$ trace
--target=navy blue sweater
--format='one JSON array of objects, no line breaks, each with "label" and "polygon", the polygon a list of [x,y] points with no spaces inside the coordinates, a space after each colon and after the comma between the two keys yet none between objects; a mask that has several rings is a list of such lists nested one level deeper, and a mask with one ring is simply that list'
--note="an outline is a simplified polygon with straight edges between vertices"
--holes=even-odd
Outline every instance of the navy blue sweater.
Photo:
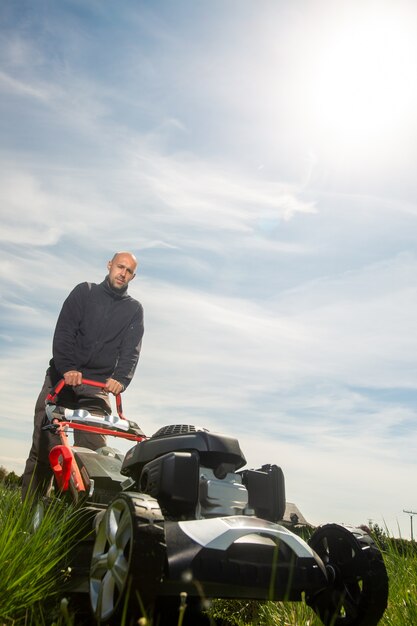
[{"label": "navy blue sweater", "polygon": [[65,300],[58,319],[53,340],[53,358],[50,363],[52,377],[61,378],[64,373],[71,370],[81,371],[85,378],[104,382],[111,377],[127,387],[133,377],[138,361],[144,329],[143,320],[143,309],[140,303],[127,294],[127,287],[123,290],[113,290],[106,278],[101,284],[97,284],[84,282],[76,286]]}]

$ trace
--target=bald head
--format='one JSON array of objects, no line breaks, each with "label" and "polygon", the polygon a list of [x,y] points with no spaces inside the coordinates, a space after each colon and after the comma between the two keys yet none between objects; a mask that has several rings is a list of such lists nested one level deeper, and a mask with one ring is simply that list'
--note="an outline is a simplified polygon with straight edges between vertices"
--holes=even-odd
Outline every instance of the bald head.
[{"label": "bald head", "polygon": [[130,257],[133,262],[137,265],[137,260],[134,254],[130,252],[125,251],[121,251],[115,253],[111,261],[114,261],[117,257],[121,256],[126,257]]},{"label": "bald head", "polygon": [[111,288],[119,290],[125,288],[128,284],[136,275],[137,261],[135,256],[129,252],[116,252],[107,266],[109,271],[108,278]]}]

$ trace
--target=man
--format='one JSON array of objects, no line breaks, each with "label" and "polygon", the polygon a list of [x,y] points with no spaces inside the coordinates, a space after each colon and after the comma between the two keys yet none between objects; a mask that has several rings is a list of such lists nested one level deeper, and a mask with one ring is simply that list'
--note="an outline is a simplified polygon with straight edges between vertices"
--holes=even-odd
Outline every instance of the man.
[{"label": "man", "polygon": [[[60,443],[58,436],[49,430],[42,429],[45,419],[45,398],[60,379],[64,379],[66,384],[59,399],[60,404],[69,408],[88,408],[91,412],[112,413],[108,393],[116,395],[124,391],[132,379],[138,362],[144,328],[142,305],[127,293],[128,284],[134,278],[137,265],[136,257],[128,252],[117,252],[107,266],[108,274],[101,284],[81,283],[73,289],[63,304],[57,323],[53,339],[53,355],[46,373],[45,381],[35,407],[33,441],[22,479],[22,494],[23,500],[29,492],[42,494],[52,476],[49,461],[49,450]],[[106,444],[105,436],[74,430],[74,444],[95,450]],[[105,383],[105,388],[101,388],[80,384],[83,378]]]}]

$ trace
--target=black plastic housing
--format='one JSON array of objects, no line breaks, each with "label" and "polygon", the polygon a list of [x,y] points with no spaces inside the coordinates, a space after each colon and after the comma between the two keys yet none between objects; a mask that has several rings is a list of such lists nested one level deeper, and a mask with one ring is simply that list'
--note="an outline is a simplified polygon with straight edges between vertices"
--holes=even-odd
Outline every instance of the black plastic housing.
[{"label": "black plastic housing", "polygon": [[147,463],[144,467],[140,476],[139,487],[142,492],[148,494],[157,499],[162,509],[171,515],[176,514],[182,515],[195,510],[198,502],[199,490],[199,461],[197,452],[170,452]]},{"label": "black plastic housing", "polygon": [[282,469],[276,465],[271,465],[267,464],[256,470],[245,470],[241,472],[242,480],[248,491],[248,506],[254,509],[256,516],[269,521],[274,522],[282,520],[284,516],[286,506],[285,487],[285,481]]},{"label": "black plastic housing", "polygon": [[203,430],[197,430],[194,426],[182,425],[173,425],[162,429],[149,439],[138,444],[132,448],[126,453],[121,472],[124,476],[129,476],[138,481],[144,466],[151,461],[170,452],[197,452],[201,465],[215,471],[226,464],[230,471],[234,471],[246,465],[246,460],[241,450],[237,439],[226,435],[213,433]]}]

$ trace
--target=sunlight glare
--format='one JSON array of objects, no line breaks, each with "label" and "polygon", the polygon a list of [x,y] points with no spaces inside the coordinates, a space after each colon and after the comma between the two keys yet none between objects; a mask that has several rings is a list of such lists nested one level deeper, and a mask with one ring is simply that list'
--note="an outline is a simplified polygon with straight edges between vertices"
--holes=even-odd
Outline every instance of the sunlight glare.
[{"label": "sunlight glare", "polygon": [[352,11],[343,15],[339,21],[327,23],[331,27],[324,30],[320,39],[315,41],[306,71],[310,103],[309,120],[312,129],[327,152],[342,152],[351,156],[360,150],[369,156],[377,157],[381,150],[397,147],[406,138],[411,126],[415,128],[415,113],[417,101],[417,74],[415,68],[417,57],[417,10],[401,3],[388,7],[382,3],[373,5],[374,9]]}]

